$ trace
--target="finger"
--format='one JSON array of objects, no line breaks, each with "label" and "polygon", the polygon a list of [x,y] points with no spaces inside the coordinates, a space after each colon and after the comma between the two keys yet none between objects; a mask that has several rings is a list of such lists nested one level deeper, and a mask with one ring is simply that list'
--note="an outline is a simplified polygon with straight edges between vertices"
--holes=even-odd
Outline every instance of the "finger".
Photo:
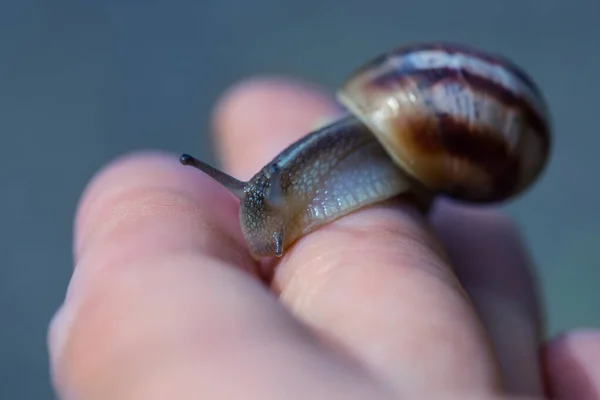
[{"label": "finger", "polygon": [[[84,193],[75,219],[74,246],[74,256],[76,265],[83,254],[89,253],[86,248],[96,249],[95,242],[119,241],[130,236],[144,240],[157,240],[145,249],[145,253],[139,254],[128,246],[116,247],[119,252],[132,253],[137,257],[152,256],[154,251],[162,252],[197,246],[212,256],[252,269],[243,247],[243,240],[237,219],[238,203],[226,191],[204,175],[179,164],[176,156],[156,153],[140,153],[116,160],[94,178]],[[151,229],[156,223],[165,237],[153,236],[135,236],[145,229],[137,222],[148,224]]]},{"label": "finger", "polygon": [[317,87],[300,81],[280,78],[256,78],[234,86],[224,95],[215,110],[213,122],[217,149],[225,169],[240,179],[247,179],[256,173],[262,166],[295,140],[314,128],[317,123],[340,112],[340,108],[328,98],[322,95]]},{"label": "finger", "polygon": [[[439,390],[469,392],[491,392],[499,387],[496,365],[481,325],[467,297],[454,275],[441,248],[429,231],[422,217],[407,203],[398,200],[350,214],[299,240],[279,264],[274,283],[284,302],[304,321],[321,334],[361,359],[383,379],[404,394]],[[317,119],[330,114],[336,107],[316,89],[295,83],[262,81],[239,86],[226,97],[216,115],[221,153],[227,168],[242,176],[248,176],[257,171],[281,148],[307,132]],[[288,115],[284,120],[273,120],[272,115]]]},{"label": "finger", "polygon": [[580,330],[564,334],[550,341],[547,345],[545,351],[545,369],[547,380],[548,395],[554,399],[565,399],[590,400],[600,398],[600,333],[596,330]]},{"label": "finger", "polygon": [[205,176],[178,164],[177,158],[148,154],[128,157],[114,164],[96,178],[82,200],[76,223],[76,266],[67,298],[52,325],[50,336],[53,381],[62,399],[158,399],[227,398],[283,398],[289,389],[307,397],[381,398],[383,390],[353,364],[327,351],[248,273],[251,261],[244,249],[236,220],[237,206],[231,196]]},{"label": "finger", "polygon": [[457,276],[471,297],[493,343],[496,356],[499,360],[508,391],[513,394],[539,396],[543,395],[539,351],[543,338],[542,320],[535,278],[532,269],[532,264],[524,248],[516,227],[505,217],[493,209],[465,207],[440,200],[431,216],[431,222],[445,247],[454,266]]}]

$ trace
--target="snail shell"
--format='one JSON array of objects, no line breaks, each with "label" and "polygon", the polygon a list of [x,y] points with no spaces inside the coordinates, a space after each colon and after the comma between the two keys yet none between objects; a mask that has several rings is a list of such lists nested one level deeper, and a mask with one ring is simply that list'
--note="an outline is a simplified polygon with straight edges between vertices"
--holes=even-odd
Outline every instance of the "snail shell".
[{"label": "snail shell", "polygon": [[402,47],[381,56],[368,63],[351,75],[338,92],[339,101],[371,129],[393,159],[406,171],[432,190],[462,200],[474,202],[492,202],[504,200],[517,194],[529,186],[537,177],[546,163],[549,151],[549,118],[546,104],[539,90],[526,73],[507,59],[465,46],[431,43]]},{"label": "snail shell", "polygon": [[189,155],[181,155],[181,163],[200,169],[227,188],[240,199],[240,224],[251,254],[257,259],[266,256],[279,256],[299,238],[324,224],[363,207],[383,201],[403,193],[409,193],[426,202],[438,193],[469,202],[497,202],[515,196],[531,185],[539,175],[547,161],[550,145],[549,113],[540,91],[526,74],[508,60],[472,48],[448,44],[420,44],[398,49],[380,56],[354,72],[339,89],[338,99],[351,112],[347,116],[307,135],[290,145],[245,183]]}]

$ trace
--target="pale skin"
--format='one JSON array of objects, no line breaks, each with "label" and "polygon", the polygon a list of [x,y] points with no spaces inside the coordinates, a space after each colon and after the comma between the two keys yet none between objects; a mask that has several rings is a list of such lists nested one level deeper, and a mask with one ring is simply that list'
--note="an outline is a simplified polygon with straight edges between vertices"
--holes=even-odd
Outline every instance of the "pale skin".
[{"label": "pale skin", "polygon": [[[83,196],[76,217],[74,243],[74,274],[63,306],[50,326],[49,343],[53,382],[60,399],[154,400],[159,399],[364,399],[379,400],[436,398],[459,399],[559,398],[578,399],[600,398],[600,334],[592,330],[574,330],[549,341],[543,338],[544,327],[531,262],[513,223],[493,209],[478,210],[442,203],[435,208],[430,222],[403,199],[353,213],[301,239],[279,262],[269,284],[260,281],[253,273],[258,267],[245,249],[237,218],[237,199],[199,171],[179,165],[178,154],[145,153],[132,154],[110,164],[93,179]],[[226,93],[214,110],[214,139],[223,168],[238,179],[247,179],[284,147],[316,126],[317,121],[335,116],[338,110],[328,95],[313,86],[288,79],[263,78],[241,83]]]}]

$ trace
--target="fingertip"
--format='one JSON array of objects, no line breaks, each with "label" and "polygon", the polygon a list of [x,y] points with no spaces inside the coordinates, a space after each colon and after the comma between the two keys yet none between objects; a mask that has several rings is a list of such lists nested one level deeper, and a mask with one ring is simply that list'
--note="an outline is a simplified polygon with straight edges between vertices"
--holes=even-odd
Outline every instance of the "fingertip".
[{"label": "fingertip", "polygon": [[217,104],[213,113],[213,125],[217,150],[226,169],[235,175],[247,178],[252,175],[286,146],[315,128],[315,124],[324,118],[339,114],[341,109],[326,91],[314,84],[302,80],[289,77],[258,77],[239,82],[226,91]]},{"label": "fingertip", "polygon": [[545,350],[552,360],[558,363],[564,361],[566,356],[573,356],[577,358],[587,358],[593,360],[600,367],[598,363],[600,360],[600,331],[595,329],[583,329],[563,332],[550,339],[546,345]]},{"label": "fingertip", "polygon": [[589,329],[582,329],[560,334],[548,342],[544,349],[544,355],[548,390],[553,398],[591,399],[600,397],[600,331]]},{"label": "fingertip", "polygon": [[[74,224],[74,253],[78,255],[82,233],[88,224],[90,217],[91,210],[99,194],[109,187],[116,177],[126,181],[131,172],[130,166],[135,165],[137,169],[142,170],[146,167],[158,163],[169,165],[169,158],[167,154],[157,151],[146,150],[133,153],[129,153],[118,156],[100,168],[88,181],[79,198],[75,213]],[[124,177],[123,172],[127,172]]]},{"label": "fingertip", "polygon": [[[167,214],[178,208],[185,214],[196,219],[209,208],[213,218],[222,221],[222,230],[236,233],[239,229],[236,218],[238,206],[230,193],[204,174],[192,168],[181,165],[177,155],[164,152],[147,150],[126,154],[111,161],[93,177],[81,196],[75,217],[74,238],[74,253],[76,262],[90,238],[107,226],[134,214],[149,214],[162,206]],[[178,237],[177,232],[173,232],[173,238]]]}]

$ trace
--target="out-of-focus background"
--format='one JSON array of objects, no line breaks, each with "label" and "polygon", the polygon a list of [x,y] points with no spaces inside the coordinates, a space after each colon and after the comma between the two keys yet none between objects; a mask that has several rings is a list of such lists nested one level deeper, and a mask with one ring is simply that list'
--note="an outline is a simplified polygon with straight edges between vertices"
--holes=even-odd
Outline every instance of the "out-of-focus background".
[{"label": "out-of-focus background", "polygon": [[75,1],[5,0],[0,3],[0,163],[2,219],[0,225],[0,393],[2,399],[53,399],[48,376],[45,334],[50,317],[61,302],[71,271],[71,223],[78,197],[92,173],[117,155],[140,148],[158,148],[173,152],[190,151],[212,162],[208,130],[211,106],[225,89],[242,78],[258,74],[289,74],[311,80],[332,90],[357,66],[382,51],[403,43],[439,39],[464,42],[508,55],[528,70],[543,88],[553,111],[555,131],[553,159],[542,180],[526,195],[505,208],[518,220],[538,265],[548,312],[550,335],[575,326],[600,326],[600,234],[598,205],[600,201],[600,136],[598,132],[600,80],[600,2],[593,0],[564,1],[556,0],[419,0],[343,0],[225,0]]}]

